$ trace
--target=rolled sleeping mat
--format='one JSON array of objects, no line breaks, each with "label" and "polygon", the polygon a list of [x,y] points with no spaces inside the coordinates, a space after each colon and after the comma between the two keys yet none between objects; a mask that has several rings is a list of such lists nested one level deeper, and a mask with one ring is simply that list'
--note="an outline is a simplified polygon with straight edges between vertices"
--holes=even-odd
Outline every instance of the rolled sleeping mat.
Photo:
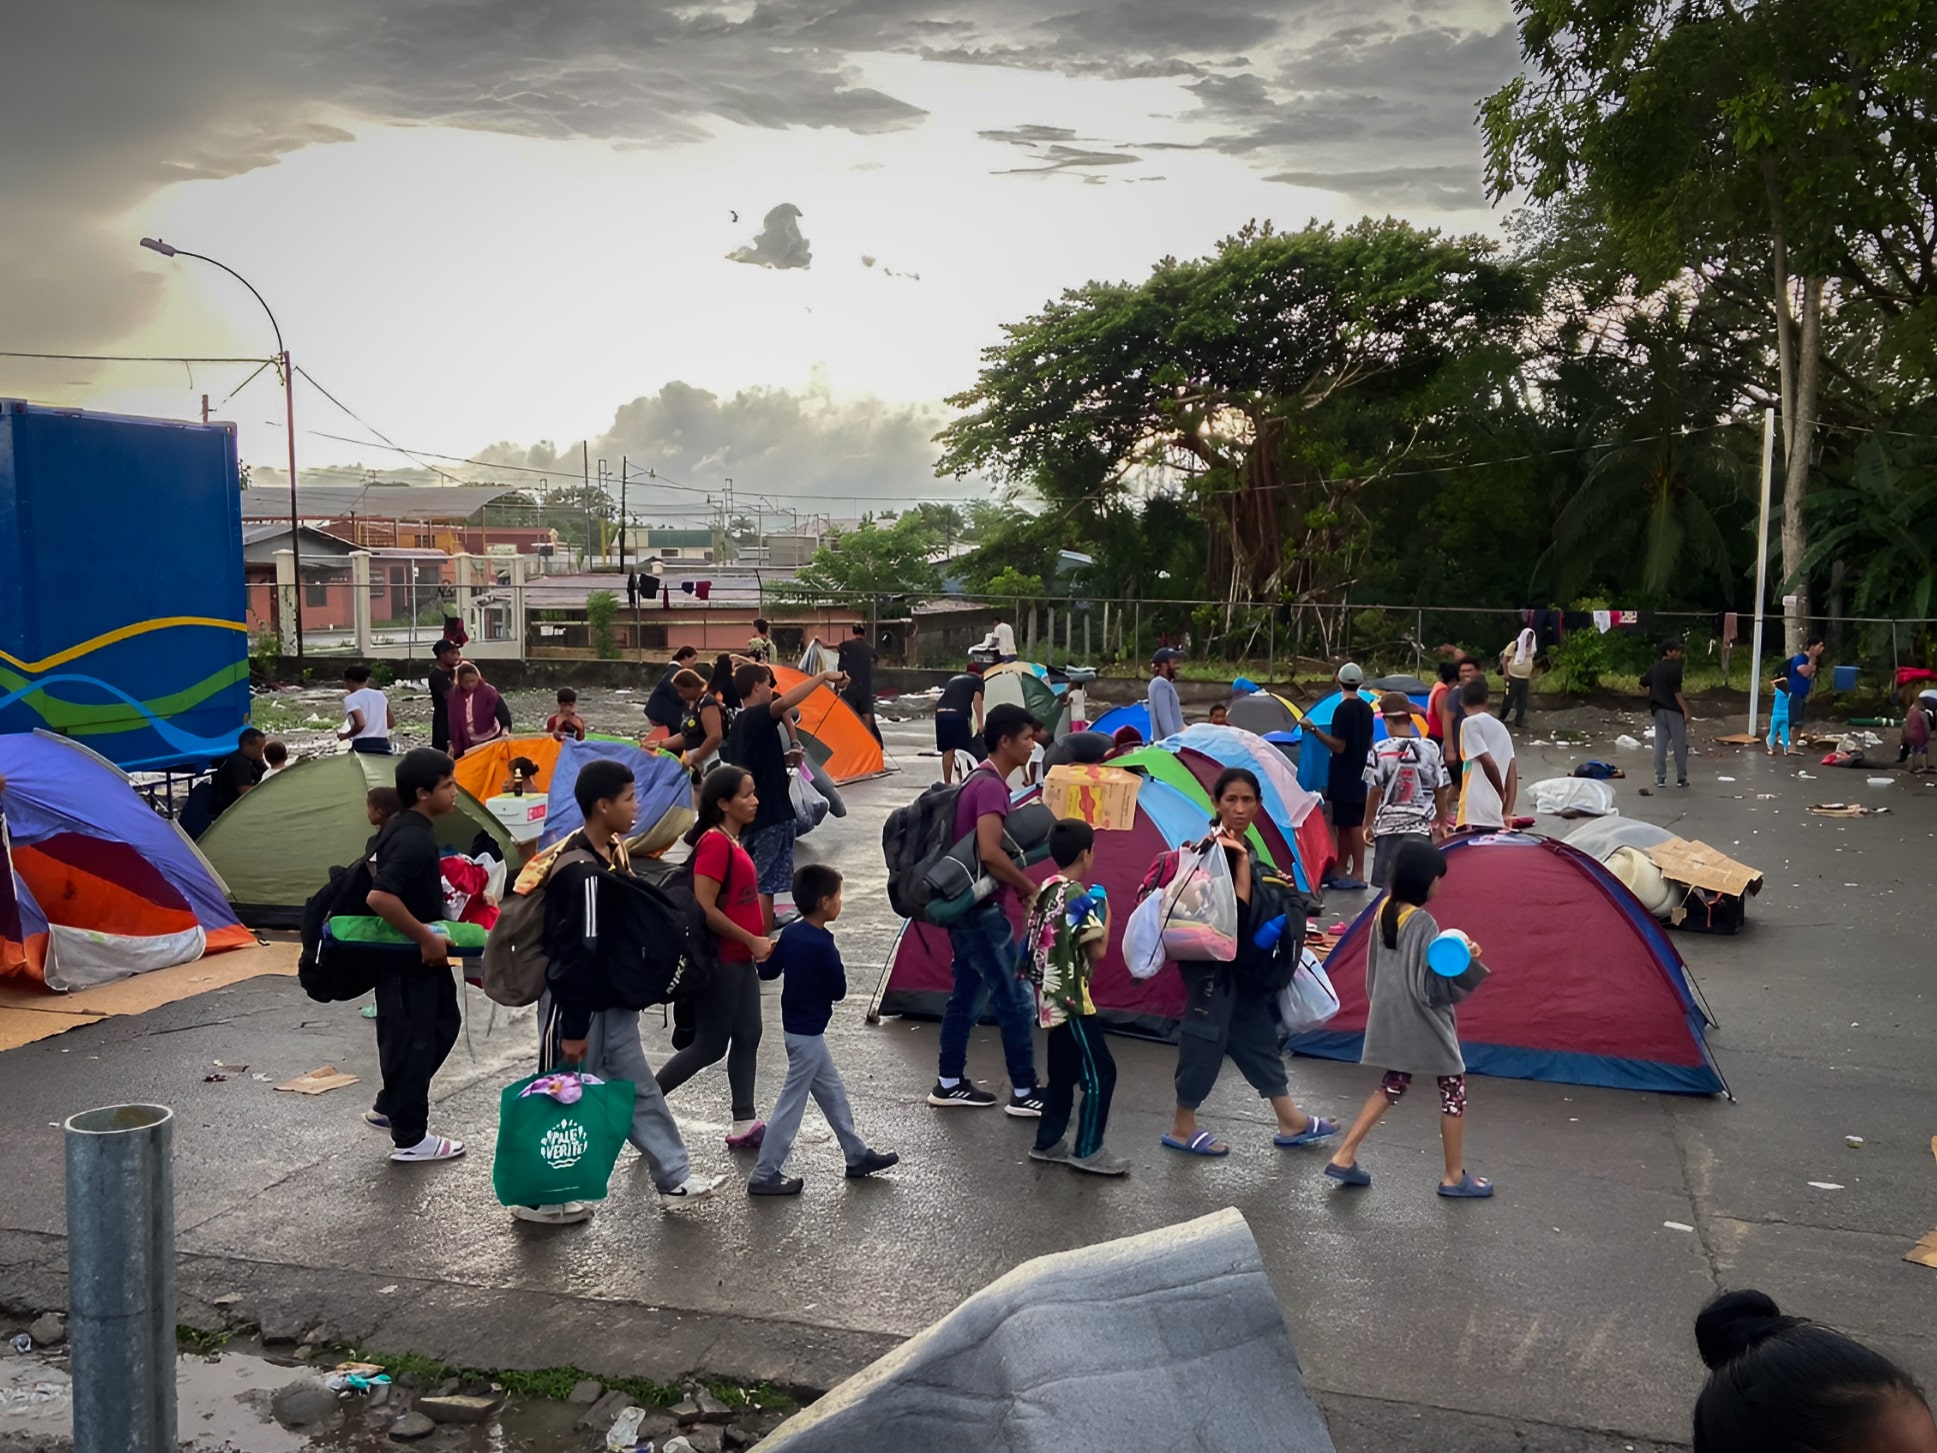
[{"label": "rolled sleeping mat", "polygon": [[804,758],[813,786],[827,802],[831,815],[837,818],[844,818],[847,814],[847,808],[843,797],[821,761],[817,761],[810,750]]}]

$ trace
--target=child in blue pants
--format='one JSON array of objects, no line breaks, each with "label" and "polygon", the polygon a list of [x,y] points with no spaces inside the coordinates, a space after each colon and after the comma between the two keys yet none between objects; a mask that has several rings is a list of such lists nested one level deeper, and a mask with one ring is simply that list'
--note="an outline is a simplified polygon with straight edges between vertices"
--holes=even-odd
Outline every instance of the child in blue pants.
[{"label": "child in blue pants", "polygon": [[1771,725],[1767,741],[1768,755],[1778,755],[1777,741],[1779,736],[1781,743],[1780,753],[1787,754],[1790,750],[1790,697],[1787,678],[1777,678],[1771,683],[1773,690]]}]

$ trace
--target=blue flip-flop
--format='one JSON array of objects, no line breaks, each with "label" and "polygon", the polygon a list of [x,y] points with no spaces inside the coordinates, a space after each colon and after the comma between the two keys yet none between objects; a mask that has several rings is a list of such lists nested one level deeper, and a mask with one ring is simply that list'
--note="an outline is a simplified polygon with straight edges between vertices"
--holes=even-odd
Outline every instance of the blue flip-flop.
[{"label": "blue flip-flop", "polygon": [[1449,1186],[1442,1183],[1438,1188],[1438,1193],[1441,1197],[1452,1198],[1472,1198],[1477,1199],[1493,1197],[1495,1188],[1492,1182],[1483,1178],[1475,1178],[1469,1173],[1463,1172],[1461,1181],[1457,1185]]},{"label": "blue flip-flop", "polygon": [[1161,1137],[1161,1145],[1183,1153],[1213,1158],[1229,1155],[1229,1145],[1218,1148],[1217,1138],[1208,1130],[1200,1129],[1186,1141],[1182,1141],[1167,1133]]},{"label": "blue flip-flop", "polygon": [[1276,1134],[1273,1138],[1273,1144],[1281,1148],[1292,1148],[1310,1144],[1337,1134],[1339,1127],[1335,1121],[1319,1117],[1312,1116],[1307,1130],[1294,1135]]},{"label": "blue flip-flop", "polygon": [[1372,1174],[1356,1164],[1346,1167],[1342,1167],[1328,1163],[1323,1170],[1324,1175],[1346,1186],[1355,1187],[1368,1186],[1372,1181]]}]

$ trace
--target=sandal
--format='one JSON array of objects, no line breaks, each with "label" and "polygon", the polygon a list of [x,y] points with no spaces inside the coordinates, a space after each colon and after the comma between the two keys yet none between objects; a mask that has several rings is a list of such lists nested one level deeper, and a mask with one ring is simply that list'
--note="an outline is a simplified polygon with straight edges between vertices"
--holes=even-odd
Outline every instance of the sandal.
[{"label": "sandal", "polygon": [[766,1126],[764,1121],[755,1121],[748,1131],[742,1135],[736,1136],[729,1134],[725,1137],[725,1145],[732,1149],[759,1149],[764,1141]]},{"label": "sandal", "polygon": [[1443,1183],[1438,1186],[1438,1195],[1447,1198],[1491,1198],[1494,1194],[1494,1185],[1489,1179],[1473,1177],[1469,1172],[1463,1172],[1461,1181],[1456,1185],[1449,1186]]},{"label": "sandal", "polygon": [[1194,1155],[1213,1158],[1225,1157],[1229,1154],[1230,1147],[1218,1141],[1209,1130],[1200,1129],[1186,1141],[1180,1140],[1168,1133],[1162,1135],[1160,1143],[1167,1148]]},{"label": "sandal", "polygon": [[412,1147],[394,1149],[389,1158],[394,1162],[417,1163],[449,1160],[464,1155],[465,1148],[462,1142],[443,1137],[427,1135],[424,1141]]},{"label": "sandal", "polygon": [[1272,1143],[1281,1148],[1291,1148],[1313,1143],[1337,1134],[1339,1127],[1335,1121],[1311,1115],[1307,1130],[1293,1135],[1275,1134]]},{"label": "sandal", "polygon": [[1356,1164],[1343,1167],[1328,1163],[1323,1170],[1324,1175],[1346,1186],[1355,1187],[1368,1186],[1372,1181],[1371,1174]]}]

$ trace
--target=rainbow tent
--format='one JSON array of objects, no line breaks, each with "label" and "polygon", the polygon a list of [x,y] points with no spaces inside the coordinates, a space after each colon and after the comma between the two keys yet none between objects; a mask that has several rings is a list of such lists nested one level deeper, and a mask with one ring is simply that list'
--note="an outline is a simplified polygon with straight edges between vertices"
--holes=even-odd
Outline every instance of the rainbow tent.
[{"label": "rainbow tent", "polygon": [[[1460,928],[1478,942],[1493,976],[1458,1010],[1462,1052],[1471,1071],[1492,1076],[1687,1094],[1727,1093],[1727,1087],[1703,1037],[1709,1017],[1682,960],[1653,916],[1602,864],[1564,843],[1521,833],[1457,839],[1446,848],[1448,873],[1429,910],[1442,928]],[[1290,1042],[1296,1052],[1333,1059],[1358,1060],[1366,1019],[1365,965],[1368,936],[1375,928],[1377,903],[1356,920],[1326,962],[1342,1008],[1331,1022]]]},{"label": "rainbow tent", "polygon": [[252,944],[255,936],[239,923],[226,898],[224,886],[198,848],[174,822],[157,814],[113,764],[82,745],[49,732],[0,734],[0,976],[15,976],[61,990],[77,989],[199,959],[203,954]]}]

